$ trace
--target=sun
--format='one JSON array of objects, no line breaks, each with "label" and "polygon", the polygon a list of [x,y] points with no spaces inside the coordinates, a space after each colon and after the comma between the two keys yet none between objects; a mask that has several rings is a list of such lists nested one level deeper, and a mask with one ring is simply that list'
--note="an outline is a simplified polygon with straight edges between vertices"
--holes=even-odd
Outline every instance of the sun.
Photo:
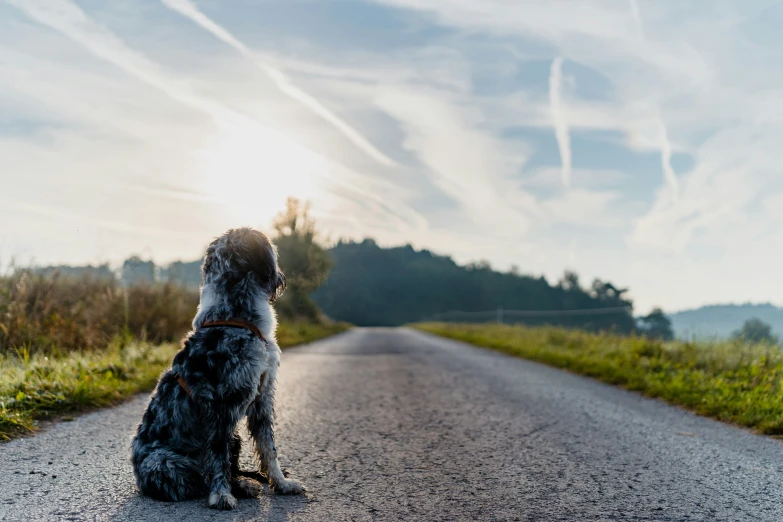
[{"label": "sun", "polygon": [[203,176],[203,187],[206,193],[214,197],[218,205],[238,224],[251,225],[268,224],[274,215],[284,208],[286,199],[292,196],[302,200],[313,200],[321,193],[324,179],[328,176],[329,168],[328,160],[300,145],[283,133],[258,124],[223,125],[207,149],[202,152],[200,170]]}]

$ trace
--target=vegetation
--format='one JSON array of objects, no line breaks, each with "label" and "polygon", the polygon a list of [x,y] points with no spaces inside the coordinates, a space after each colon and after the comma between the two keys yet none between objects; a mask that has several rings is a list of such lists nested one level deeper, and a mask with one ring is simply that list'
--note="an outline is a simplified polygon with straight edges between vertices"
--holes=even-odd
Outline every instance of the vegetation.
[{"label": "vegetation", "polygon": [[494,310],[500,307],[507,309],[554,311],[626,307],[613,313],[596,315],[560,315],[525,317],[523,321],[530,325],[550,324],[596,331],[613,329],[622,333],[632,332],[636,326],[626,289],[621,289],[608,282],[595,280],[588,290],[582,287],[576,274],[568,271],[561,281],[552,287],[544,278],[521,275],[515,270],[505,273],[494,271],[486,261],[461,267],[448,257],[436,255],[426,250],[416,251],[411,247],[381,248],[373,240],[367,239],[362,242],[340,242],[328,251],[335,264],[325,283],[313,293],[313,299],[329,317],[359,325],[398,325],[427,319],[436,314],[453,310],[470,311]]},{"label": "vegetation", "polygon": [[677,312],[669,315],[673,325],[676,337],[684,339],[711,339],[715,338],[728,339],[740,328],[747,319],[756,318],[770,325],[774,333],[778,335],[783,334],[783,309],[768,303],[762,304],[746,304],[707,305],[696,309]]},{"label": "vegetation", "polygon": [[755,429],[769,435],[783,435],[783,353],[778,347],[768,343],[755,344],[736,341],[693,343],[673,341],[667,342],[642,337],[592,333],[552,328],[530,328],[522,326],[429,323],[415,326],[419,329],[443,336],[494,349],[513,355],[559,367],[686,407],[700,414]]},{"label": "vegetation", "polygon": [[668,340],[672,340],[674,336],[671,322],[660,308],[655,308],[648,315],[641,317],[639,321],[640,325],[640,333],[645,336],[653,339]]},{"label": "vegetation", "polygon": [[273,227],[276,233],[273,240],[278,249],[280,266],[286,276],[287,290],[278,303],[278,309],[283,315],[295,316],[312,321],[317,321],[320,317],[320,311],[309,295],[320,286],[326,278],[332,266],[328,253],[319,243],[314,220],[309,215],[309,205],[301,203],[293,198],[289,198],[285,210],[276,217],[273,223]]},{"label": "vegetation", "polygon": [[47,274],[26,269],[18,269],[9,276],[0,278],[0,354],[13,354],[19,348],[31,353],[55,353],[103,349],[117,337],[130,337],[155,343],[171,342],[179,339],[189,329],[198,301],[198,293],[172,284],[146,284],[124,287],[115,279],[90,275],[66,276],[59,272]]},{"label": "vegetation", "polygon": [[[0,439],[33,430],[36,420],[116,403],[138,392],[151,389],[178,349],[177,341],[189,330],[198,302],[198,286],[191,283],[200,280],[199,263],[174,263],[162,271],[152,263],[135,256],[126,260],[118,278],[105,264],[98,267],[52,267],[44,269],[16,269],[10,276],[0,277]],[[326,320],[308,296],[328,274],[330,262],[325,250],[318,245],[314,222],[308,217],[308,208],[291,199],[286,211],[275,221],[281,264],[288,277],[290,297],[279,300],[277,305],[281,321],[277,337],[281,348],[303,343],[344,331],[349,325]]]},{"label": "vegetation", "polygon": [[[328,250],[324,246],[306,203],[289,198],[286,208],[274,219],[272,238],[278,247],[281,265],[287,277],[288,289],[277,305],[278,312],[284,320],[322,320],[321,313],[333,319],[363,326],[376,325],[394,326],[428,319],[435,315],[456,310],[468,312],[490,312],[485,318],[494,319],[492,311],[499,308],[517,311],[515,318],[531,325],[549,324],[594,331],[611,330],[628,334],[637,328],[627,290],[596,278],[586,289],[575,272],[566,272],[560,281],[552,286],[545,278],[522,275],[516,267],[507,272],[494,271],[486,261],[460,266],[449,257],[436,255],[426,250],[416,251],[411,246],[382,248],[369,238],[361,242],[341,241]],[[175,288],[198,288],[201,260],[186,262],[178,261],[162,268],[135,255],[124,262],[119,278],[123,285],[137,286],[166,283]],[[71,272],[91,273],[97,270],[90,267],[67,267]],[[519,318],[520,311],[553,312]],[[563,314],[577,309],[580,314]]]},{"label": "vegetation", "polygon": [[[150,390],[154,387],[161,372],[168,367],[180,345],[172,343],[156,344],[134,341],[129,337],[119,336],[101,350],[72,350],[68,352],[31,352],[25,349],[0,355],[0,440],[34,430],[37,420],[115,404],[139,392]],[[348,327],[343,323],[320,324],[308,323],[282,323],[278,331],[278,342],[283,348],[308,342],[344,331]]]},{"label": "vegetation", "polygon": [[772,333],[772,329],[770,325],[756,318],[752,318],[745,321],[741,329],[737,331],[732,335],[733,339],[749,343],[760,343],[779,344],[779,338]]}]

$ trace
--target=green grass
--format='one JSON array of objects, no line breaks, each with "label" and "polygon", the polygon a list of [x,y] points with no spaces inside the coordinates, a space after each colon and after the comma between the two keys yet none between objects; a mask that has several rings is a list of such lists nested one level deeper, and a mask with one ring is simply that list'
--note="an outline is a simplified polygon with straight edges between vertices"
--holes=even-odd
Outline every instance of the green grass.
[{"label": "green grass", "polygon": [[596,334],[552,328],[527,328],[522,326],[428,323],[412,325],[423,331],[489,348],[591,377],[685,407],[699,414],[754,429],[766,435],[783,435],[783,391],[780,384],[783,373],[783,351],[775,345],[755,345],[731,341],[690,343],[677,341],[665,342],[606,334]]},{"label": "green grass", "polygon": [[[58,352],[33,352],[19,350],[11,354],[0,354],[0,441],[35,430],[37,420],[44,419],[116,404],[136,393],[150,390],[154,387],[161,372],[168,367],[180,345],[172,343],[155,345],[118,337],[103,350]],[[278,331],[278,342],[283,348],[308,342],[344,331],[349,327],[344,323],[321,324],[299,323],[282,323]]]}]

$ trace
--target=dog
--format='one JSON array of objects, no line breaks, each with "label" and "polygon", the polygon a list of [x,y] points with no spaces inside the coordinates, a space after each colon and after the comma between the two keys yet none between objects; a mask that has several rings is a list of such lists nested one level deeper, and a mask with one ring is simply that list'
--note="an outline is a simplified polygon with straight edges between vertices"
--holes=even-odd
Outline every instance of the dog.
[{"label": "dog", "polygon": [[266,479],[277,494],[302,494],[306,489],[298,481],[286,478],[278,462],[273,425],[275,387],[281,352],[275,338],[277,319],[272,304],[285,291],[285,277],[278,265],[276,248],[264,234],[251,228],[230,229],[208,246],[203,263],[199,305],[192,326],[170,368],[162,374],[131,443],[131,461],[138,489],[145,495],[164,501],[180,501],[207,495],[209,507],[224,510],[236,508],[238,498],[259,497],[262,487],[258,481],[240,475],[239,462],[241,439],[237,432],[238,423],[246,414],[248,430],[253,441],[259,472],[254,475]]}]

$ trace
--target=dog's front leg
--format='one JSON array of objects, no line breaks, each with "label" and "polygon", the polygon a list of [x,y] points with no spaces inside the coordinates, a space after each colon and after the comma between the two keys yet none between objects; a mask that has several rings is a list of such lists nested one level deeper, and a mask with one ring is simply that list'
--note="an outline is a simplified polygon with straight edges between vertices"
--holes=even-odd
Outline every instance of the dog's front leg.
[{"label": "dog's front leg", "polygon": [[279,494],[288,495],[302,494],[305,490],[304,486],[296,480],[285,478],[278,461],[274,437],[274,395],[276,380],[276,368],[267,372],[264,383],[260,392],[248,409],[248,428],[254,441],[255,451],[261,473],[266,475],[272,488]]},{"label": "dog's front leg", "polygon": [[210,476],[209,493],[209,507],[222,510],[230,510],[236,508],[237,500],[231,493],[231,452],[230,448],[237,422],[232,419],[227,418],[227,415],[214,412],[207,417],[215,421],[211,427],[210,434],[206,442],[204,456],[205,469]]}]

